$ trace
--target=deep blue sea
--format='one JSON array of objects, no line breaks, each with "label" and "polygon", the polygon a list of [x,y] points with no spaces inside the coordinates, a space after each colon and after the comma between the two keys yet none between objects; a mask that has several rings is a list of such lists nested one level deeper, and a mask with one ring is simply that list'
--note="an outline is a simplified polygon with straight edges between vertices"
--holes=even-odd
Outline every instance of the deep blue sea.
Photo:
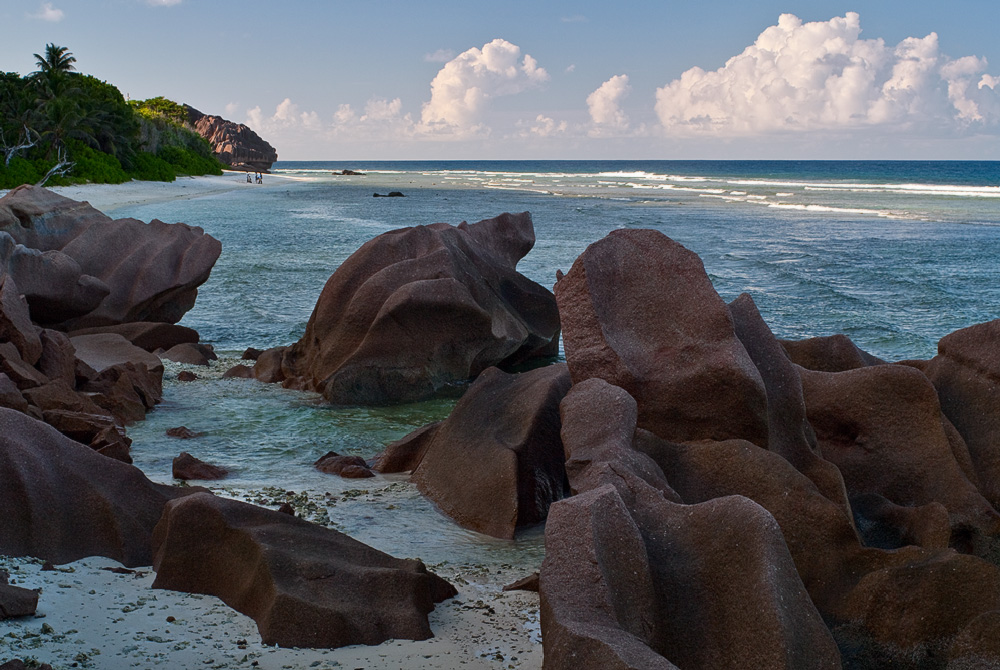
[{"label": "deep blue sea", "polygon": [[[384,231],[416,224],[474,222],[507,211],[532,213],[537,242],[518,268],[529,277],[551,288],[558,268],[566,272],[585,247],[617,228],[656,228],[699,254],[719,293],[728,301],[748,291],[777,336],[792,339],[846,332],[863,349],[889,360],[933,357],[938,339],[956,329],[1000,317],[1000,162],[620,161],[345,162],[278,162],[262,188],[247,184],[212,196],[115,209],[113,215],[195,224],[222,241],[224,252],[184,324],[195,328],[227,358],[190,384],[173,381],[177,367],[169,368],[165,402],[131,430],[135,460],[152,478],[169,481],[170,461],[181,449],[234,470],[226,486],[247,491],[273,485],[322,497],[357,489],[368,493],[329,508],[331,524],[391,553],[434,560],[507,561],[529,566],[541,559],[539,533],[531,533],[514,543],[498,542],[455,528],[400,477],[351,482],[315,472],[310,463],[329,450],[372,457],[388,442],[448,413],[452,400],[380,409],[323,407],[314,396],[247,381],[218,378],[245,348],[288,344],[299,338],[327,277],[364,241]],[[162,435],[166,428],[180,425],[207,433],[204,437],[181,444]],[[371,505],[373,491],[392,503]],[[344,169],[365,173],[356,177],[333,174]],[[371,197],[398,190],[404,198]]]}]

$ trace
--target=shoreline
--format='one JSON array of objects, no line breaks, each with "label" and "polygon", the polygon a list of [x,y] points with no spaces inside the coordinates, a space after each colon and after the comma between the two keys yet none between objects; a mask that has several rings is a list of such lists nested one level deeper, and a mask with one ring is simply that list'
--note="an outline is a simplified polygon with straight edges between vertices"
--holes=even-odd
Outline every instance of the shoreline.
[{"label": "shoreline", "polygon": [[[265,174],[263,184],[250,184],[245,181],[246,172],[225,170],[222,175],[181,176],[172,182],[144,181],[134,180],[118,184],[86,184],[46,187],[53,192],[71,199],[86,202],[96,209],[109,215],[117,209],[125,207],[199,198],[223,193],[243,188],[274,188],[288,183],[309,180],[285,175]],[[10,190],[0,190],[0,197],[6,195]]]}]

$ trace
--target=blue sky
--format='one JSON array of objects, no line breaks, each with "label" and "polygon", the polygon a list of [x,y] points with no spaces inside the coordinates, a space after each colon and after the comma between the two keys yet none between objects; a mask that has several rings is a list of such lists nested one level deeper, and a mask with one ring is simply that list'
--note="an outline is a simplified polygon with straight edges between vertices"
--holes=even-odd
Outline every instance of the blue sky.
[{"label": "blue sky", "polygon": [[52,41],[73,51],[79,70],[111,82],[134,99],[162,95],[252,126],[287,160],[595,158],[871,158],[1000,159],[1000,3],[991,0],[939,2],[885,0],[756,2],[546,2],[542,1],[382,2],[211,2],[207,0],[0,0],[0,69],[25,74],[35,69],[32,55]]}]

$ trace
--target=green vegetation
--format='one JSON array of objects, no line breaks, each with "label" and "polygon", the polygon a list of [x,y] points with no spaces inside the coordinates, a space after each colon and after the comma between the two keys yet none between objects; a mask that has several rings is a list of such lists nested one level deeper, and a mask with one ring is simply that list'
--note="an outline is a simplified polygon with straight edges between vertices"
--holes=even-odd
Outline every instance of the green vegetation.
[{"label": "green vegetation", "polygon": [[182,105],[162,97],[141,101],[126,101],[117,87],[74,70],[76,60],[67,48],[47,43],[44,54],[34,54],[38,70],[24,77],[14,73],[0,72],[0,188],[11,188],[24,183],[59,185],[74,183],[119,183],[133,179],[163,181],[173,181],[177,175],[221,174],[222,164],[213,156],[210,145],[187,125],[187,111]]}]

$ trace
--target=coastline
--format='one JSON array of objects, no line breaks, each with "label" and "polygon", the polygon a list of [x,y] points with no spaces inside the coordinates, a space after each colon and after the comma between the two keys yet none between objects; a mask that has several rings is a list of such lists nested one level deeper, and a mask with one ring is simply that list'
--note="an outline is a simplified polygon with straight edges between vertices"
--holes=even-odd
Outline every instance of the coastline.
[{"label": "coastline", "polygon": [[[88,202],[93,207],[109,215],[119,208],[203,197],[232,191],[242,188],[275,188],[292,181],[303,181],[303,179],[284,175],[264,174],[263,184],[248,184],[245,178],[246,173],[239,171],[224,171],[222,175],[213,175],[189,177],[181,176],[172,182],[142,181],[135,180],[118,184],[85,184],[66,186],[45,187],[53,192],[71,199]],[[5,196],[8,190],[0,190],[0,197]]]}]

